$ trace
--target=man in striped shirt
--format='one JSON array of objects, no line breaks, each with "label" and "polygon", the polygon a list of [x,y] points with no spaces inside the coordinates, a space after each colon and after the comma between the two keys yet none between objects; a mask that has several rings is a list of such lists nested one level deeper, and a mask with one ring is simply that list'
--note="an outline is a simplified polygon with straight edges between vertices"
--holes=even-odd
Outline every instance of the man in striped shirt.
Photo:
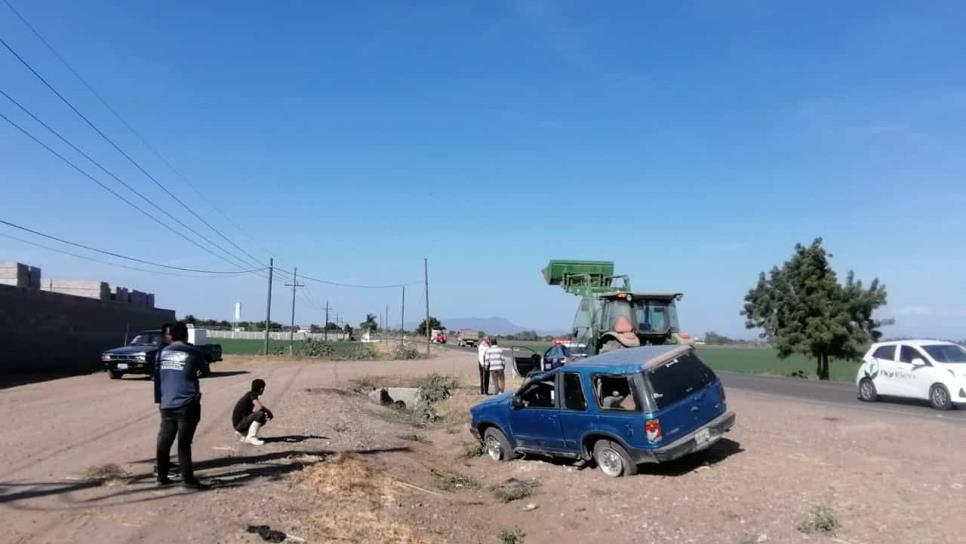
[{"label": "man in striped shirt", "polygon": [[504,392],[505,388],[505,367],[502,350],[498,345],[496,338],[491,340],[490,346],[486,351],[484,356],[485,364],[490,373],[492,382],[494,386],[495,394],[500,394]]}]

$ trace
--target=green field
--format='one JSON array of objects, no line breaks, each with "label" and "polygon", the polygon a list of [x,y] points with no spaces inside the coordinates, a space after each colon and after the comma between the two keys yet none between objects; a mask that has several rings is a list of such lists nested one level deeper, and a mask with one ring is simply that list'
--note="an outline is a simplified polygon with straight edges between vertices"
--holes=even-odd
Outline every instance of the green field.
[{"label": "green field", "polygon": [[[256,355],[262,353],[264,346],[264,340],[235,339],[221,338],[211,338],[209,342],[221,344],[224,355]],[[283,350],[287,352],[288,348],[288,341],[278,340],[269,340],[269,353],[277,353]]]},{"label": "green field", "polygon": [[[698,346],[698,353],[703,360],[716,370],[739,373],[788,376],[797,371],[802,371],[811,379],[815,378],[815,362],[800,355],[793,355],[785,359],[779,359],[776,350],[769,348],[743,347]],[[857,362],[849,361],[831,361],[830,366],[830,376],[832,381],[850,382],[854,380],[859,366]],[[550,342],[534,341],[508,341],[499,344],[504,347],[515,347],[528,348],[541,354],[550,346]]]}]

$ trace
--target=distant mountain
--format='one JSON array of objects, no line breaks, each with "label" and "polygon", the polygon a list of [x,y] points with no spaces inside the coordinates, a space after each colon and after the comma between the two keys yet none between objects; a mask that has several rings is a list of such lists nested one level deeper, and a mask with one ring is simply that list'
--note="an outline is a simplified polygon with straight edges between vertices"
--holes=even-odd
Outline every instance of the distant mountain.
[{"label": "distant mountain", "polygon": [[[442,318],[441,322],[448,330],[453,331],[461,329],[472,329],[482,331],[488,334],[499,335],[517,334],[524,331],[533,330],[541,335],[557,335],[562,334],[561,331],[547,331],[536,329],[523,327],[512,322],[505,318],[499,317],[480,318],[474,317],[464,317],[462,318]],[[409,331],[415,329],[419,323],[406,323],[406,327]]]}]

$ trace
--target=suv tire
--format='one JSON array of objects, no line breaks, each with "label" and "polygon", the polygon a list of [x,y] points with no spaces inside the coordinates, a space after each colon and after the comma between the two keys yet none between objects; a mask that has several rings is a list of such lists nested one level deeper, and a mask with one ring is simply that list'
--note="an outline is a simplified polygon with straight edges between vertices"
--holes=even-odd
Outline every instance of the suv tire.
[{"label": "suv tire", "polygon": [[930,389],[929,398],[930,404],[934,409],[941,410],[948,410],[952,408],[953,404],[948,390],[943,384],[934,384]]},{"label": "suv tire", "polygon": [[868,378],[865,378],[860,381],[858,391],[859,395],[859,399],[865,402],[874,402],[878,400],[877,390],[872,380]]},{"label": "suv tire", "polygon": [[630,457],[626,450],[619,444],[613,441],[603,439],[598,441],[594,444],[593,453],[594,459],[598,466],[604,474],[610,477],[630,476],[637,473],[637,466]]},{"label": "suv tire", "polygon": [[124,373],[116,371],[112,370],[109,370],[109,378],[112,379],[121,379]]},{"label": "suv tire", "polygon": [[503,462],[513,460],[516,456],[511,445],[503,432],[499,429],[495,427],[490,427],[484,433],[483,444],[486,454],[493,460]]}]

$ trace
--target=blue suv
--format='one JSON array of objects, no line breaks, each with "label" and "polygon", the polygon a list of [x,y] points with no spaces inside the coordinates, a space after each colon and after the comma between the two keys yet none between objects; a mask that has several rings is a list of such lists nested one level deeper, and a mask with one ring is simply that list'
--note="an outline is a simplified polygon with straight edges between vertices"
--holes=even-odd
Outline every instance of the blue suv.
[{"label": "blue suv", "polygon": [[604,474],[613,477],[636,474],[639,464],[669,461],[708,448],[735,424],[735,414],[727,410],[725,392],[715,373],[701,361],[691,346],[670,345],[624,349],[595,356],[529,377],[517,391],[490,398],[473,407],[471,430],[483,444],[488,455],[494,460],[507,461],[524,452],[595,461]]}]

